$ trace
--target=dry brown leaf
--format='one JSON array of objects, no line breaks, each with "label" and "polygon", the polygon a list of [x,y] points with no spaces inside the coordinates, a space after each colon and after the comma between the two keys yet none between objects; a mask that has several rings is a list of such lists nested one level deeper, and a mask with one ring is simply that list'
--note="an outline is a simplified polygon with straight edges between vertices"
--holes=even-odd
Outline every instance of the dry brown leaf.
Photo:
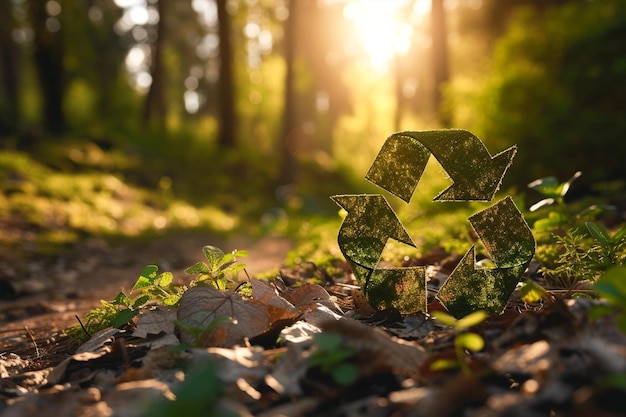
[{"label": "dry brown leaf", "polygon": [[243,299],[239,294],[229,291],[221,291],[211,287],[191,287],[181,298],[177,314],[178,320],[188,327],[200,330],[205,330],[199,340],[195,340],[194,336],[188,332],[181,329],[181,342],[207,347],[212,346],[229,347],[243,342],[245,338],[252,338],[266,332],[270,324],[270,314],[266,305],[256,300]]},{"label": "dry brown leaf", "polygon": [[296,307],[303,311],[316,308],[317,304],[321,304],[327,307],[336,313],[343,314],[343,313],[326,290],[322,286],[315,284],[308,283],[295,288],[290,288],[280,294],[285,299],[291,303]]},{"label": "dry brown leaf", "polygon": [[380,371],[389,370],[401,374],[414,376],[418,374],[418,369],[426,357],[426,352],[421,346],[400,340],[394,340],[382,330],[365,325],[355,320],[330,320],[321,324],[322,332],[335,333],[342,335],[342,345],[356,349],[360,358],[359,367],[360,372],[364,375],[372,374]]},{"label": "dry brown leaf", "polygon": [[265,282],[255,279],[250,280],[252,288],[252,297],[256,300],[263,303],[267,308],[270,315],[270,325],[267,333],[277,333],[285,327],[294,323],[302,316],[302,312],[291,303],[282,297],[278,295],[275,289]]},{"label": "dry brown leaf", "polygon": [[150,334],[156,335],[161,333],[168,334],[174,334],[175,328],[174,322],[176,319],[176,310],[172,308],[168,308],[160,306],[154,309],[146,311],[142,311],[137,320],[136,325],[136,329],[131,336],[142,338],[146,338]]}]

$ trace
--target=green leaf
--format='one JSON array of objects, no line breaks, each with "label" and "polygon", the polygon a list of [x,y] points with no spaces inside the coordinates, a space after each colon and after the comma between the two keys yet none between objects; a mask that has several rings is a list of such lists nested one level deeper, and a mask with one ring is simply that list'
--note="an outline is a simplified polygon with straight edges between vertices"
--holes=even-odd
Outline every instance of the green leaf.
[{"label": "green leaf", "polygon": [[350,363],[341,363],[332,369],[332,376],[335,381],[340,385],[345,386],[349,385],[356,381],[358,377],[358,369],[354,364]]},{"label": "green leaf", "polygon": [[172,306],[176,304],[180,300],[181,296],[182,295],[176,294],[172,294],[162,300],[164,304],[168,306]]},{"label": "green leaf", "polygon": [[136,299],[133,304],[132,309],[136,309],[142,306],[150,300],[150,296],[149,295],[145,295]]},{"label": "green leaf", "polygon": [[479,335],[475,333],[464,333],[457,335],[455,339],[455,343],[464,348],[468,350],[476,352],[481,351],[484,347],[484,339]]},{"label": "green leaf", "polygon": [[118,312],[112,321],[111,325],[116,328],[120,328],[124,326],[130,322],[135,316],[138,312],[136,310],[128,309],[123,309]]},{"label": "green leaf", "polygon": [[626,307],[626,266],[619,266],[611,268],[604,273],[594,285],[594,289],[611,302],[618,304],[619,306]]},{"label": "green leaf", "polygon": [[154,265],[149,265],[144,267],[139,277],[136,282],[131,291],[132,291],[152,285],[153,285],[154,281],[157,277],[158,266]]},{"label": "green leaf", "polygon": [[545,197],[557,198],[560,197],[561,186],[557,178],[553,176],[549,176],[535,180],[528,184],[527,187],[536,191]]},{"label": "green leaf", "polygon": [[168,287],[173,281],[173,274],[170,272],[162,272],[164,273],[160,274],[157,280],[158,285],[164,288]]},{"label": "green leaf", "polygon": [[460,330],[464,330],[479,324],[485,320],[489,316],[485,311],[479,310],[468,315],[462,318],[457,321],[456,328]]},{"label": "green leaf", "polygon": [[430,364],[430,369],[434,371],[443,371],[451,369],[455,369],[459,367],[459,363],[455,360],[447,359],[439,359],[434,361]]},{"label": "green leaf", "polygon": [[523,284],[520,289],[520,299],[525,303],[536,303],[540,301],[546,293],[546,291],[543,287],[536,283],[532,281],[527,279]]},{"label": "green leaf", "polygon": [[147,278],[151,281],[152,281],[156,278],[158,269],[159,268],[155,265],[149,265],[143,268],[140,276]]},{"label": "green leaf", "polygon": [[130,306],[131,301],[129,297],[123,292],[119,292],[113,301],[110,302],[113,304],[118,305],[122,305],[128,307]]},{"label": "green leaf", "polygon": [[442,311],[436,310],[438,311],[435,311],[431,312],[431,316],[442,324],[456,328],[457,326],[458,320],[452,316]]},{"label": "green leaf", "polygon": [[614,234],[612,238],[612,242],[615,244],[619,244],[622,240],[626,238],[626,224]]},{"label": "green leaf", "polygon": [[597,224],[593,222],[586,222],[585,225],[589,232],[598,242],[602,247],[609,248],[612,246],[612,240],[608,233],[606,232],[604,228]]},{"label": "green leaf", "polygon": [[210,268],[205,263],[200,261],[194,265],[185,269],[184,271],[185,273],[190,275],[199,274],[210,274],[211,272]]},{"label": "green leaf", "polygon": [[341,335],[336,333],[317,333],[312,336],[319,349],[325,350],[326,351],[330,351],[338,349],[341,345],[342,339]]},{"label": "green leaf", "polygon": [[212,271],[216,271],[225,256],[224,252],[219,248],[214,246],[208,245],[202,248],[203,253],[208,261],[208,265],[211,270],[204,272],[207,273]]}]

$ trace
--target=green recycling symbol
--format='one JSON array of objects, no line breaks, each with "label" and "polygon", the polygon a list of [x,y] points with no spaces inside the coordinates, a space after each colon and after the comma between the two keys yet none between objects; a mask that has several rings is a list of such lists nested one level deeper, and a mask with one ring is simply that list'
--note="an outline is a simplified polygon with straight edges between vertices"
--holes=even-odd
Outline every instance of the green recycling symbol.
[{"label": "green recycling symbol", "polygon": [[[469,131],[458,129],[409,131],[395,133],[388,137],[368,171],[365,178],[408,203],[418,185],[431,154],[435,157],[452,181],[451,185],[436,196],[434,201],[492,201],[516,153],[515,145],[492,157],[482,141]],[[528,225],[511,197],[507,196],[489,207],[470,216],[468,220],[483,244],[495,266],[491,268],[476,268],[475,245],[471,246],[439,291],[437,297],[454,317],[462,317],[476,310],[484,310],[492,315],[501,313],[535,252],[535,240]],[[426,267],[379,268],[378,264],[388,240],[393,239],[414,247],[414,243],[385,197],[379,194],[360,194],[356,195],[336,195],[331,198],[348,213],[338,232],[338,245],[353,271],[368,301],[375,307],[393,307],[402,312],[426,311]]]}]

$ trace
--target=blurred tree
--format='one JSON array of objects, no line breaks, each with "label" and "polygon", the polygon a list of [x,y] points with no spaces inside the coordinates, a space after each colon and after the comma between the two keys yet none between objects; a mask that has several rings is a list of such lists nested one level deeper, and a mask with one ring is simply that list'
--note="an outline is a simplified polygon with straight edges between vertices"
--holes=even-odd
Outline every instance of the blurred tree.
[{"label": "blurred tree", "polygon": [[220,66],[219,67],[219,88],[218,92],[219,102],[219,111],[220,127],[218,139],[219,146],[225,148],[234,148],[236,144],[235,135],[236,120],[235,107],[235,91],[233,67],[233,52],[231,42],[231,20],[227,8],[228,0],[216,0],[217,5],[218,25]]},{"label": "blurred tree", "polygon": [[16,24],[13,13],[11,2],[3,0],[0,4],[0,112],[0,131],[5,132],[12,132],[16,130],[19,125],[20,118],[19,109],[18,74],[18,46],[12,38],[12,31],[16,29]]},{"label": "blurred tree", "polygon": [[444,4],[444,0],[431,0],[431,28],[433,73],[434,83],[434,107],[442,126],[449,127],[451,123],[449,116],[442,106],[442,96],[443,86],[449,81],[448,54],[447,34],[446,21],[446,14]]},{"label": "blurred tree", "polygon": [[166,23],[168,19],[167,0],[158,0],[157,5],[157,9],[159,16],[159,20],[156,29],[156,35],[153,41],[151,59],[151,68],[150,73],[152,81],[149,88],[144,105],[143,122],[147,124],[156,120],[159,125],[164,125],[166,121],[167,111],[167,107],[165,93],[165,74],[163,60],[163,50],[165,46],[165,42],[168,32],[167,24]]},{"label": "blurred tree", "polygon": [[564,179],[579,169],[585,173],[584,179],[590,182],[626,178],[626,168],[616,156],[626,153],[626,87],[626,0],[606,0],[601,2],[573,1],[541,11],[527,7],[515,14],[505,35],[497,44],[492,70],[481,88],[466,102],[458,100],[454,110],[461,114],[464,106],[473,106],[475,117],[471,128],[496,149],[502,149],[513,142],[521,147],[507,179],[517,184],[524,184],[533,179],[548,175],[556,175]]},{"label": "blurred tree", "polygon": [[296,45],[295,46],[298,9],[298,1],[289,1],[288,6],[288,16],[284,24],[284,56],[286,68],[284,88],[284,94],[283,125],[280,143],[281,151],[281,176],[279,181],[281,185],[285,185],[293,183],[295,179],[295,171],[296,163],[295,158],[292,152],[294,145],[294,134],[298,128],[298,123],[296,117],[296,100],[294,86],[294,64]]},{"label": "blurred tree", "polygon": [[63,26],[60,20],[62,13],[61,4],[56,1],[40,0],[30,0],[30,10],[31,26],[34,36],[34,58],[35,68],[39,79],[42,102],[42,123],[45,130],[54,134],[62,134],[66,128],[66,122],[63,105],[65,95],[66,77],[63,65],[64,53]]}]

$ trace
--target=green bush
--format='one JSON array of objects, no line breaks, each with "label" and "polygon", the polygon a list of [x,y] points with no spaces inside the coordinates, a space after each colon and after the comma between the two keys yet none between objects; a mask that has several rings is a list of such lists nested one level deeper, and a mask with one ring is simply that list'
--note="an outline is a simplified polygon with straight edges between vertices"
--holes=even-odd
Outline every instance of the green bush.
[{"label": "green bush", "polygon": [[529,8],[519,9],[512,19],[507,31],[496,45],[491,69],[480,86],[457,83],[450,86],[448,98],[455,117],[455,124],[470,129],[485,140],[490,149],[503,149],[514,142],[521,149],[508,176],[509,182],[520,185],[531,179],[551,174],[564,177],[577,170],[585,171],[585,181],[593,182],[626,177],[626,166],[615,156],[626,153],[626,35],[626,0],[607,0],[602,1],[572,1],[558,7],[548,8],[542,12]]}]

